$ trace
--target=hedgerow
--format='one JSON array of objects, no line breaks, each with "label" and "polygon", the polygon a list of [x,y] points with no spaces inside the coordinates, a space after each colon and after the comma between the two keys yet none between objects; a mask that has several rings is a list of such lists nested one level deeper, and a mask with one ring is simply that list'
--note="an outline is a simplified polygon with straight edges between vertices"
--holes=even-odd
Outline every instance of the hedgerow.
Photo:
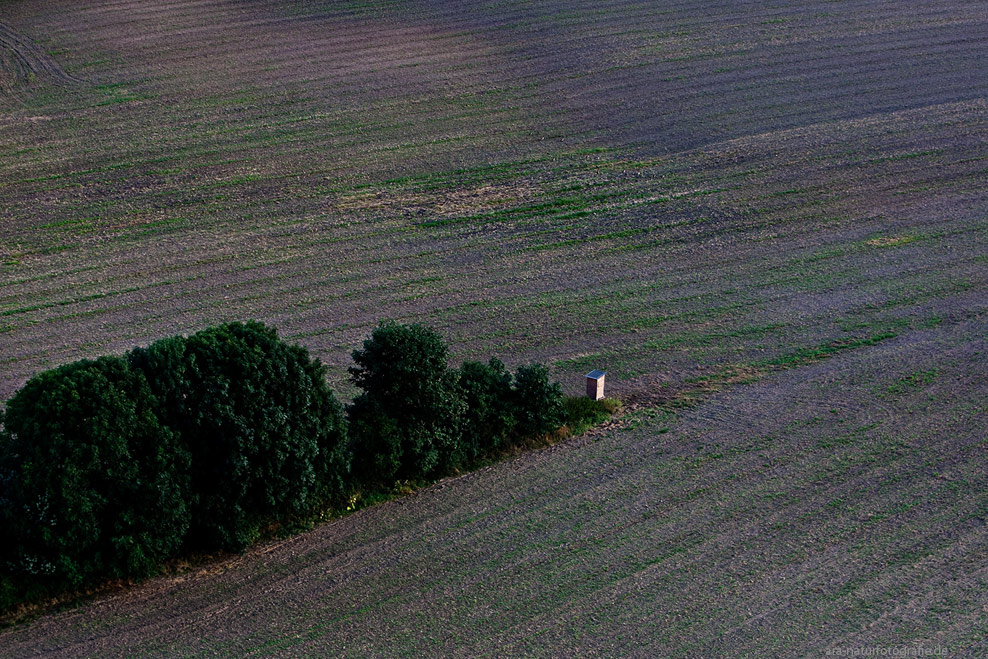
[{"label": "hedgerow", "polygon": [[424,481],[471,467],[516,444],[557,431],[562,424],[579,429],[599,420],[602,407],[595,401],[573,403],[539,364],[520,366],[513,374],[498,360],[463,363],[459,369],[449,368],[449,347],[429,327],[382,322],[353,354],[352,382],[363,391],[345,411],[327,385],[325,367],[300,346],[284,343],[273,329],[256,322],[222,324],[187,337],[169,337],[121,356],[79,361],[37,375],[12,397],[0,417],[0,518],[7,542],[0,544],[0,608],[109,579],[141,578],[154,574],[164,560],[189,551],[243,550],[271,526],[340,510],[360,496],[371,501],[399,481]]},{"label": "hedgerow", "polygon": [[358,487],[390,486],[395,480],[417,480],[435,478],[467,467],[523,441],[553,433],[565,423],[586,428],[602,411],[599,402],[565,407],[561,385],[549,381],[548,370],[540,364],[522,365],[512,375],[497,358],[485,363],[467,361],[457,370],[448,367],[448,348],[437,333],[420,325],[401,325],[387,320],[381,323],[353,356],[356,366],[350,368],[352,382],[363,390],[350,407],[351,441]]}]

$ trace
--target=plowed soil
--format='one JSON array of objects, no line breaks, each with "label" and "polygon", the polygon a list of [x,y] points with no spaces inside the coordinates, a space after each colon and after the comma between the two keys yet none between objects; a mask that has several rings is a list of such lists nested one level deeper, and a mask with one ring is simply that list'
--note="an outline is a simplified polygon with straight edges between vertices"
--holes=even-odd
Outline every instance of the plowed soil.
[{"label": "plowed soil", "polygon": [[449,339],[455,357],[547,362],[572,394],[592,367],[608,370],[608,393],[626,398],[636,411],[608,429],[355,515],[203,572],[160,581],[0,634],[12,654],[418,654],[818,654],[824,647],[940,643],[975,656],[985,651],[985,324],[988,282],[988,9],[984,2],[728,2],[337,0],[16,1],[0,2],[0,399],[42,369],[230,320],[262,319],[324,359],[344,400],[349,353],[382,317],[431,324]]}]

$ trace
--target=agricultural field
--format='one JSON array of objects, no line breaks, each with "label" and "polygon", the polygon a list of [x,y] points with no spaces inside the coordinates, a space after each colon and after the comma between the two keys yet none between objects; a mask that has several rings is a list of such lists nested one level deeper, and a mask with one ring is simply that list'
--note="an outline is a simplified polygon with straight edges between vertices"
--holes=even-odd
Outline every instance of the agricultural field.
[{"label": "agricultural field", "polygon": [[673,655],[818,654],[833,646],[940,644],[963,656],[988,653],[988,473],[985,450],[988,401],[988,10],[984,2],[794,1],[786,4],[676,1],[178,0],[171,2],[0,0],[0,401],[40,370],[232,320],[261,319],[324,359],[337,392],[348,399],[350,353],[381,318],[429,324],[449,339],[456,360],[500,356],[509,366],[542,360],[573,394],[590,368],[608,370],[608,393],[626,400],[629,414],[581,439],[461,477],[197,572],[171,577],[0,633],[0,644],[15,654],[395,654],[574,653]]},{"label": "agricultural field", "polygon": [[143,587],[5,631],[0,639],[10,654],[57,656],[370,656],[517,656],[527,654],[629,656],[822,656],[829,647],[943,647],[953,656],[983,656],[988,649],[988,474],[985,469],[984,405],[988,390],[982,363],[988,352],[988,319],[982,318],[888,340],[867,350],[853,349],[713,395],[702,403],[677,412],[646,407],[623,418],[619,426],[436,485],[405,498],[337,520],[302,536],[264,546],[192,573],[157,579]]}]

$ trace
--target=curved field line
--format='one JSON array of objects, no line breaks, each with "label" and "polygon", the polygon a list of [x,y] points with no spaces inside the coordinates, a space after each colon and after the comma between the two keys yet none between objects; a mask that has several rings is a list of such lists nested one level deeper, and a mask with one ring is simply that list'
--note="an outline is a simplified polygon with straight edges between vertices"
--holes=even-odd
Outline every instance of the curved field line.
[{"label": "curved field line", "polygon": [[[78,84],[86,82],[66,72],[48,55],[28,37],[19,33],[8,25],[0,22],[0,68],[8,69],[0,79],[0,94],[4,91],[10,92],[29,83],[32,75],[61,84]],[[4,84],[3,78],[9,76],[9,87]]]}]

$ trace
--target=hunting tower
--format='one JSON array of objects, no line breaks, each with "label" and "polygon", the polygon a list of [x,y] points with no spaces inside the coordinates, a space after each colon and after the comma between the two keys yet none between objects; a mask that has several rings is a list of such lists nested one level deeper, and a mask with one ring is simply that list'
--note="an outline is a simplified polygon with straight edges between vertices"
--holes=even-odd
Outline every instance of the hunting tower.
[{"label": "hunting tower", "polygon": [[594,370],[586,375],[586,388],[587,396],[595,401],[604,398],[604,385],[606,372],[599,370]]}]

